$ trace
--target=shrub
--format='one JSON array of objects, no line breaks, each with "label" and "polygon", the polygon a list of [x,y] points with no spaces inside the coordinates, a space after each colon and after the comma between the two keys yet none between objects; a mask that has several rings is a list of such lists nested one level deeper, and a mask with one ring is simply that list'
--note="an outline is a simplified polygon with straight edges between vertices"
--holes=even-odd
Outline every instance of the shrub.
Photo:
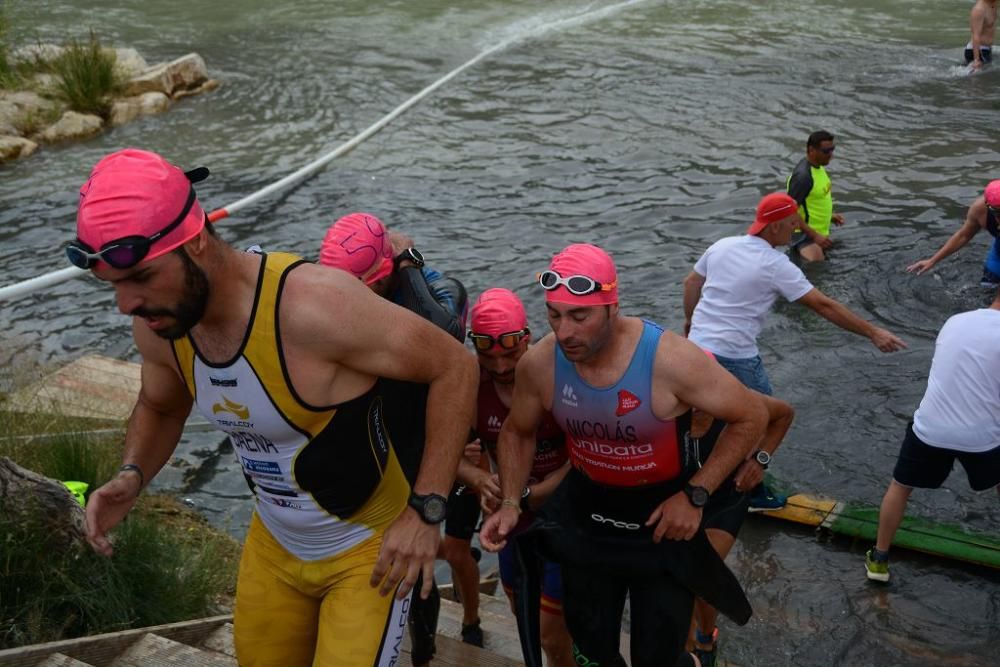
[{"label": "shrub", "polygon": [[115,67],[116,57],[114,50],[104,48],[92,32],[87,42],[70,41],[66,46],[64,53],[52,63],[53,68],[59,79],[59,92],[71,109],[84,113],[94,114],[107,117],[110,110],[111,98],[124,87]]},{"label": "shrub", "polygon": [[9,21],[7,17],[4,4],[0,1],[0,88],[12,88],[16,81],[14,71],[8,60],[8,53],[10,45],[9,38]]}]

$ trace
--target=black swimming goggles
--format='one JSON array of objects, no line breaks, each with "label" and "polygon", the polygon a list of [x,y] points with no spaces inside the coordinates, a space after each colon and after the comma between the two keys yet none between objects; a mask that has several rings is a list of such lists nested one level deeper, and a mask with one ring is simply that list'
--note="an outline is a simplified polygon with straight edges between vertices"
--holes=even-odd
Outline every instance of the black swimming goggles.
[{"label": "black swimming goggles", "polygon": [[472,341],[474,346],[477,351],[487,351],[491,349],[496,345],[505,350],[509,350],[513,349],[530,333],[529,329],[526,327],[521,330],[499,334],[496,338],[487,334],[477,334],[470,330],[467,335],[468,339]]},{"label": "black swimming goggles", "polygon": [[552,291],[562,284],[572,295],[581,296],[604,291],[610,291],[616,288],[617,280],[611,283],[603,284],[587,276],[575,275],[564,277],[552,270],[547,270],[537,274],[539,284],[547,291]]},{"label": "black swimming goggles", "polygon": [[[91,269],[97,261],[103,261],[112,267],[118,269],[128,269],[142,261],[148,254],[153,244],[171,232],[183,222],[190,211],[196,199],[195,189],[191,187],[185,204],[179,215],[163,229],[147,237],[138,235],[129,236],[108,242],[96,251],[78,238],[66,246],[65,251],[68,259],[75,266],[82,269]],[[201,167],[184,173],[192,183],[204,180],[208,175],[208,169]]]}]

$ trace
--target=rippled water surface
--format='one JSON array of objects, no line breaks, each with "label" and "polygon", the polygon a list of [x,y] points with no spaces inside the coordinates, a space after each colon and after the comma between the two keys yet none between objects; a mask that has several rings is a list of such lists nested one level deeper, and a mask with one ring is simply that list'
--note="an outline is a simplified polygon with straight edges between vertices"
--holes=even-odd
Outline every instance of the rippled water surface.
[{"label": "rippled water surface", "polygon": [[[760,340],[776,393],[794,403],[798,416],[773,469],[788,487],[873,504],[881,499],[906,422],[922,396],[937,329],[951,314],[989,303],[978,282],[986,235],[925,277],[910,276],[903,267],[932,253],[961,223],[966,207],[1000,166],[1000,71],[967,76],[959,66],[970,2],[885,0],[831,2],[641,1],[621,3],[527,2],[295,2],[286,7],[256,0],[74,2],[37,1],[8,4],[16,33],[22,40],[62,40],[91,28],[116,45],[136,47],[151,63],[197,50],[223,86],[88,142],[49,148],[0,171],[0,284],[63,267],[60,245],[72,236],[76,190],[102,154],[129,145],[157,150],[183,166],[207,165],[214,175],[198,188],[202,202],[215,209],[249,194],[347,140],[448,71],[503,40],[521,38],[453,80],[371,139],[306,182],[220,224],[227,240],[315,256],[326,225],[349,210],[369,210],[414,237],[432,264],[461,279],[473,294],[496,284],[518,289],[538,330],[544,326],[541,294],[530,286],[535,272],[569,241],[603,244],[618,261],[624,311],[681,329],[681,280],[711,241],[742,232],[761,193],[782,188],[811,131],[823,127],[837,135],[837,156],[829,167],[838,206],[847,219],[829,263],[805,269],[818,288],[906,339],[911,349],[889,356],[794,304],[778,306]],[[809,534],[753,521],[732,561],[749,586],[758,614],[748,629],[726,628],[726,652],[741,664],[997,664],[999,590],[996,575],[916,556],[898,555],[892,587],[879,591],[865,585],[860,544],[819,542]],[[126,319],[115,311],[109,290],[85,278],[0,307],[4,357],[62,362],[91,351],[129,359],[134,355]],[[191,467],[167,469],[165,479],[239,534],[248,513],[245,485],[216,439],[193,435],[179,450]],[[957,473],[936,493],[915,493],[912,512],[995,531],[1000,516],[995,495],[974,494]]]}]

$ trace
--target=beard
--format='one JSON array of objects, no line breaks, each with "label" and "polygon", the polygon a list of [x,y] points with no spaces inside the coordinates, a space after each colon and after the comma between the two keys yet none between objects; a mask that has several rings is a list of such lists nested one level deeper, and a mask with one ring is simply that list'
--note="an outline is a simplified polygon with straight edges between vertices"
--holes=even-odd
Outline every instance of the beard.
[{"label": "beard", "polygon": [[188,255],[182,247],[177,249],[184,268],[184,293],[179,303],[172,309],[152,309],[138,308],[131,314],[140,317],[168,317],[174,320],[173,324],[160,330],[154,330],[155,335],[168,340],[175,340],[185,337],[202,318],[206,310],[210,292],[210,286],[206,275]]}]

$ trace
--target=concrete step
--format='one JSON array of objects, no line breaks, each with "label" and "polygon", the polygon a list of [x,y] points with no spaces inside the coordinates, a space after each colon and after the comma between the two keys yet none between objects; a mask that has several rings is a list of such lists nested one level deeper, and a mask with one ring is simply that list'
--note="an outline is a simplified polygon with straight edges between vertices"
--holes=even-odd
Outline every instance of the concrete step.
[{"label": "concrete step", "polygon": [[202,644],[203,648],[213,651],[235,658],[236,656],[234,645],[233,632],[233,627],[232,623],[225,623],[206,637]]},{"label": "concrete step", "polygon": [[111,667],[238,667],[235,658],[208,650],[203,650],[153,634],[146,634],[111,663]]},{"label": "concrete step", "polygon": [[86,663],[61,653],[55,653],[50,655],[45,659],[37,663],[36,667],[93,667],[90,663]]}]

